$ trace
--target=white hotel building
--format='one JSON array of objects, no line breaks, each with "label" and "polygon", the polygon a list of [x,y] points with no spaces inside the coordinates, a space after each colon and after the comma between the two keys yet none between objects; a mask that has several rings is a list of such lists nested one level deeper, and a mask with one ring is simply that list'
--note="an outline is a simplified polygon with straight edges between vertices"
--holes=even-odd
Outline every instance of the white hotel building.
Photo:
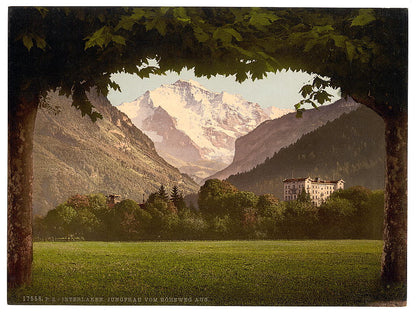
[{"label": "white hotel building", "polygon": [[287,179],[283,180],[284,186],[284,201],[296,200],[303,189],[308,193],[309,193],[312,201],[316,206],[320,206],[333,192],[340,189],[344,189],[344,182],[342,179],[333,181],[323,180],[319,178],[313,179],[309,177],[305,178],[297,178]]}]

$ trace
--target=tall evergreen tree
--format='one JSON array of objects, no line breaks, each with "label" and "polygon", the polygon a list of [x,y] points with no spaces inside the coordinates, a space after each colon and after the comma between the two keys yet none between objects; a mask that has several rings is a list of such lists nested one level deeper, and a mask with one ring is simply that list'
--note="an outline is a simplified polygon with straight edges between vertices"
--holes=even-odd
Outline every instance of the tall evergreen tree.
[{"label": "tall evergreen tree", "polygon": [[171,200],[173,203],[177,202],[177,201],[180,197],[180,195],[178,187],[175,184],[172,189],[171,196]]},{"label": "tall evergreen tree", "polygon": [[167,202],[169,201],[169,197],[167,193],[163,184],[159,187],[158,193],[160,197],[163,201]]},{"label": "tall evergreen tree", "polygon": [[185,203],[183,195],[179,191],[178,187],[175,185],[172,189],[171,195],[171,199],[170,199],[178,210],[182,210],[186,208],[186,203]]}]

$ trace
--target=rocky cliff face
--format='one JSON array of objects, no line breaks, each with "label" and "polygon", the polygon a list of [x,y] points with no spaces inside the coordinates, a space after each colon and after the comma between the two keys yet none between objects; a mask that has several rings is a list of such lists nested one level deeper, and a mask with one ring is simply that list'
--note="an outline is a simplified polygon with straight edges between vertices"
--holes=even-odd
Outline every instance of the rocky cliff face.
[{"label": "rocky cliff face", "polygon": [[236,140],[235,145],[235,153],[233,161],[229,166],[210,177],[213,178],[226,179],[231,175],[247,171],[271,157],[281,149],[295,142],[305,134],[314,130],[330,121],[335,119],[342,115],[358,108],[359,104],[350,99],[342,99],[330,105],[319,107],[319,109],[310,109],[305,111],[302,118],[296,118],[296,113],[290,113],[277,119],[265,121],[252,131]]},{"label": "rocky cliff face", "polygon": [[[156,191],[162,183],[169,188],[177,184],[182,192],[189,193],[197,191],[198,187],[191,178],[181,173],[158,155],[151,139],[139,130],[126,115],[111,105],[109,101],[104,97],[93,92],[88,96],[96,108],[104,117],[93,124],[88,117],[82,117],[79,111],[70,106],[70,100],[55,93],[49,95],[47,101],[48,107],[39,110],[35,128],[34,149],[34,213],[43,213],[51,209],[72,195],[99,192],[106,194],[112,193],[121,194],[123,198],[130,198],[140,202],[152,192]],[[58,108],[59,113],[55,114],[50,108]]]},{"label": "rocky cliff face", "polygon": [[197,82],[179,80],[173,84],[162,86],[152,91],[148,91],[135,101],[121,104],[118,108],[129,116],[134,124],[150,137],[155,143],[156,149],[161,156],[181,170],[200,180],[216,172],[231,163],[234,153],[234,145],[236,139],[252,130],[262,122],[290,112],[290,110],[271,107],[264,110],[256,103],[249,102],[237,95],[233,95],[226,92],[216,93],[208,90]]}]

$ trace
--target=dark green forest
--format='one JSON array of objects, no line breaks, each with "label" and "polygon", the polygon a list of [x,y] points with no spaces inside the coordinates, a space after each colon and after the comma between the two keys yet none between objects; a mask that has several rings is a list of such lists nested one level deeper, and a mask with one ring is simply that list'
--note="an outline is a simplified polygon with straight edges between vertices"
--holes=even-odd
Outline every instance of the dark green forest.
[{"label": "dark green forest", "polygon": [[76,195],[51,210],[43,217],[34,217],[34,235],[36,240],[67,240],[135,241],[144,240],[182,240],[263,239],[381,239],[383,227],[383,213],[384,195],[383,191],[372,191],[361,186],[357,186],[335,192],[319,207],[314,206],[307,194],[289,202],[281,202],[271,194],[257,195],[251,192],[241,191],[226,181],[214,179],[207,181],[200,189],[198,196],[199,211],[192,206],[187,206],[184,199],[175,186],[169,193],[162,184],[158,191],[151,194],[145,204],[139,204],[129,198],[114,204],[108,202],[107,197],[101,194]]},{"label": "dark green forest", "polygon": [[249,171],[231,176],[226,180],[241,190],[251,191],[257,194],[273,194],[283,200],[283,185],[282,181],[286,178],[297,177],[318,177],[326,179],[344,179],[346,188],[354,186],[363,186],[373,190],[384,188],[385,159],[384,126],[381,118],[371,110],[365,107],[361,107],[357,110],[341,116],[337,119],[303,136],[295,143],[281,150],[261,164]]}]

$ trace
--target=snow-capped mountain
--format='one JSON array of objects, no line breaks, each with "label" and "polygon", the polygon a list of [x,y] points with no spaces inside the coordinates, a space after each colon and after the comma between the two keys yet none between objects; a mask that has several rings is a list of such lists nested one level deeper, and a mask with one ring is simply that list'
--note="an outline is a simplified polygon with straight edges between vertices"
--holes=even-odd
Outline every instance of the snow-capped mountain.
[{"label": "snow-capped mountain", "polygon": [[159,154],[173,165],[197,179],[203,179],[223,168],[232,162],[234,154],[235,140],[239,137],[248,133],[265,120],[277,118],[291,111],[270,107],[265,110],[261,108],[259,104],[247,101],[240,96],[224,92],[218,93],[210,91],[196,81],[177,80],[174,84],[162,86],[152,91],[148,91],[134,101],[121,104],[118,108],[130,118],[134,124],[152,139]]}]

